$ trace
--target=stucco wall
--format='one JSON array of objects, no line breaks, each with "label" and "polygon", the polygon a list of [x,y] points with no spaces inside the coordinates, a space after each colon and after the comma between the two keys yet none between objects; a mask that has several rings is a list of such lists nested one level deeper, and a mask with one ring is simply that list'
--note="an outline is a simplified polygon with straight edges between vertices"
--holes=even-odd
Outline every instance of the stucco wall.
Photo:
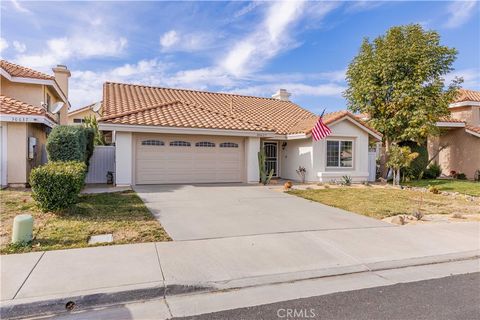
[{"label": "stucco wall", "polygon": [[132,133],[130,132],[116,132],[115,137],[116,148],[115,149],[115,165],[116,185],[132,185],[133,183],[132,177],[133,167],[133,153],[134,155]]},{"label": "stucco wall", "polygon": [[[27,181],[31,169],[42,164],[42,153],[47,153],[44,147],[46,143],[47,137],[44,129],[45,125],[33,123],[29,123],[27,127],[28,131],[27,137],[35,137],[37,140],[37,145],[35,154],[35,158],[32,160],[27,160]],[[44,159],[47,155],[43,155]]]},{"label": "stucco wall", "polygon": [[260,149],[260,138],[254,137],[249,137],[245,139],[245,155],[246,177],[246,183],[258,183],[259,179],[258,153]]},{"label": "stucco wall", "polygon": [[435,162],[441,166],[443,175],[449,175],[452,170],[465,173],[468,179],[473,179],[475,171],[480,168],[480,138],[467,133],[466,133],[464,128],[456,128],[447,131],[439,137],[430,138],[428,142],[428,150],[430,157],[433,156],[440,146],[448,144],[447,148],[443,149],[435,160]]},{"label": "stucco wall", "polygon": [[[369,135],[362,129],[347,119],[330,126],[332,133],[328,138],[313,142],[312,138],[299,140],[289,140],[285,149],[282,154],[282,178],[293,180],[299,180],[296,170],[300,166],[305,167],[307,171],[306,180],[313,182],[328,182],[334,179],[339,180],[345,175],[351,176],[355,182],[360,182],[368,179],[368,153]],[[353,168],[330,168],[326,167],[326,152],[327,140],[353,140]]]},{"label": "stucco wall", "polygon": [[81,123],[74,123],[74,119],[82,119],[88,116],[93,116],[98,117],[98,114],[93,111],[90,108],[83,111],[70,115],[68,115],[68,124],[74,124],[76,125]]},{"label": "stucco wall", "polygon": [[15,123],[9,122],[7,128],[8,139],[7,146],[7,178],[8,184],[25,184],[27,181],[27,136],[28,132],[26,123]]},{"label": "stucco wall", "polygon": [[474,106],[468,106],[464,107],[458,107],[452,108],[450,109],[452,118],[464,121],[466,121],[468,125],[479,126],[480,124],[480,107]]}]

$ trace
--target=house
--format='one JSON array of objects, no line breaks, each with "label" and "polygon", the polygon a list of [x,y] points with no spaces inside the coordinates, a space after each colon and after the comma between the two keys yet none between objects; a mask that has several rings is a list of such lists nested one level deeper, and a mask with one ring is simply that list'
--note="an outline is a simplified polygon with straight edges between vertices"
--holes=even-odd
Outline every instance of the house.
[{"label": "house", "polygon": [[47,160],[45,145],[48,133],[56,124],[67,124],[67,111],[69,107],[68,94],[68,81],[70,73],[66,66],[59,65],[52,69],[54,75],[48,75],[4,60],[0,60],[1,87],[0,92],[0,142],[1,146],[0,173],[2,186],[25,186],[28,182],[29,173],[32,168],[46,162]]},{"label": "house", "polygon": [[101,102],[97,102],[92,104],[91,104],[81,108],[74,110],[68,112],[68,124],[71,125],[82,124],[84,121],[85,117],[91,117],[100,118],[102,114],[102,106]]},{"label": "house", "polygon": [[296,170],[301,166],[306,168],[306,181],[327,182],[348,175],[358,182],[367,180],[369,176],[369,145],[381,139],[380,134],[347,111],[325,114],[324,121],[333,131],[327,139],[313,142],[310,132],[319,117],[289,100],[290,93],[282,89],[271,98],[265,98],[233,94],[166,88],[107,82],[103,88],[103,114],[98,124],[101,130],[114,132],[116,181],[117,185],[185,183],[239,182],[258,183],[259,176],[258,153],[262,147],[266,153],[266,166],[268,170],[273,169],[275,177],[293,180],[299,180]]},{"label": "house", "polygon": [[455,101],[449,105],[451,116],[436,123],[441,130],[441,135],[428,139],[428,150],[430,157],[435,157],[434,161],[441,166],[443,174],[448,176],[452,170],[458,173],[463,173],[470,179],[474,178],[476,170],[480,170],[480,92],[471,90],[460,89]]}]

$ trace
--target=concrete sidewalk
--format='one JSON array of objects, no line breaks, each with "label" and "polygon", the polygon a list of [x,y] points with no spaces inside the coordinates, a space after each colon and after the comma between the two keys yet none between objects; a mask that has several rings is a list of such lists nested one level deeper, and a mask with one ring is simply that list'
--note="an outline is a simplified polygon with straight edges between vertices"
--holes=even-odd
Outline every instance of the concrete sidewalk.
[{"label": "concrete sidewalk", "polygon": [[40,313],[64,310],[66,301],[73,300],[79,307],[144,299],[200,290],[209,291],[276,283],[373,270],[388,269],[476,257],[480,256],[480,223],[459,223],[414,225],[399,227],[382,227],[363,229],[329,230],[285,233],[204,240],[138,244],[65,250],[1,256],[1,304],[3,317],[15,314],[26,314],[34,308]]}]

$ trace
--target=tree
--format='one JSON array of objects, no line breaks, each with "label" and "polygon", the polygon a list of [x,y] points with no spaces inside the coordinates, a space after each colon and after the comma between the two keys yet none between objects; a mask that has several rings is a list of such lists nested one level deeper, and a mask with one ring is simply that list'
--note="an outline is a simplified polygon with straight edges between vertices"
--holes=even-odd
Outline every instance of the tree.
[{"label": "tree", "polygon": [[388,155],[389,156],[387,164],[389,168],[392,168],[393,172],[393,185],[399,185],[400,179],[400,170],[403,168],[409,167],[413,160],[414,160],[420,155],[416,152],[412,153],[410,147],[406,146],[401,147],[394,143],[390,148]]},{"label": "tree", "polygon": [[84,127],[88,128],[92,128],[94,132],[94,145],[105,145],[105,141],[103,135],[103,134],[99,129],[97,120],[95,116],[86,116],[83,123]]},{"label": "tree", "polygon": [[452,66],[457,54],[457,50],[440,44],[440,35],[434,31],[425,31],[419,24],[393,27],[387,31],[385,35],[379,36],[371,42],[368,38],[364,39],[358,54],[349,65],[346,75],[348,87],[343,96],[348,100],[350,110],[354,112],[368,113],[370,117],[369,123],[377,130],[383,134],[381,165],[382,177],[387,173],[385,167],[388,152],[394,143],[411,140],[419,143],[431,135],[439,133],[435,123],[442,117],[449,115],[448,104],[454,99],[462,79],[457,77],[445,88],[445,75],[453,70]]}]

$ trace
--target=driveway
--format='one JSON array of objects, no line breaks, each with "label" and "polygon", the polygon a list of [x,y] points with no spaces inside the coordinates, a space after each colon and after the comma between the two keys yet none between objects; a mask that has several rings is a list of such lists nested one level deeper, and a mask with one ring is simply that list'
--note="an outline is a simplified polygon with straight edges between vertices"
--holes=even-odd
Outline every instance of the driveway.
[{"label": "driveway", "polygon": [[161,223],[171,237],[175,240],[184,240],[205,239],[265,234],[325,230],[370,228],[377,227],[392,227],[387,223],[296,197],[268,187],[235,184],[229,185],[215,185],[141,185],[133,187],[149,209]]}]

